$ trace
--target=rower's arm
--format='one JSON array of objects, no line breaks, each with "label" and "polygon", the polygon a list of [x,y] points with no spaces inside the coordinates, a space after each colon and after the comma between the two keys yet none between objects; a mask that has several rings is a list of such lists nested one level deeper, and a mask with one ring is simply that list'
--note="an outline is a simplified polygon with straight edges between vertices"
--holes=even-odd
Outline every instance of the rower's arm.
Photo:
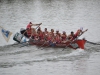
[{"label": "rower's arm", "polygon": [[69,36],[68,34],[67,39],[69,39],[70,35]]},{"label": "rower's arm", "polygon": [[82,34],[88,30],[87,28],[86,30],[82,32]]},{"label": "rower's arm", "polygon": [[37,26],[43,24],[41,23],[37,24],[32,24],[32,26]]},{"label": "rower's arm", "polygon": [[82,31],[80,35],[78,36],[80,36],[89,29],[84,30],[86,31]]}]

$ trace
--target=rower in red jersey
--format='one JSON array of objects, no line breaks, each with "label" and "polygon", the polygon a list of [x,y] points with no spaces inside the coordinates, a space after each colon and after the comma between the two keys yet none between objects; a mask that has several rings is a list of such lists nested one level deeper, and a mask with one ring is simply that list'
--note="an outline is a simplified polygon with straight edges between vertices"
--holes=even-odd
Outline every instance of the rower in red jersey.
[{"label": "rower in red jersey", "polygon": [[32,24],[32,22],[29,22],[29,23],[26,28],[26,30],[28,37],[32,36],[33,30],[35,30],[35,29],[31,27],[34,26],[38,26],[42,24],[43,23],[36,24]]},{"label": "rower in red jersey", "polygon": [[79,28],[75,34],[75,36],[76,38],[81,35],[88,30],[87,28],[84,32],[83,29],[83,27],[80,28],[80,30]]},{"label": "rower in red jersey", "polygon": [[61,36],[61,40],[63,44],[64,43],[68,40],[65,39],[67,39],[67,35],[65,31],[64,30]]}]

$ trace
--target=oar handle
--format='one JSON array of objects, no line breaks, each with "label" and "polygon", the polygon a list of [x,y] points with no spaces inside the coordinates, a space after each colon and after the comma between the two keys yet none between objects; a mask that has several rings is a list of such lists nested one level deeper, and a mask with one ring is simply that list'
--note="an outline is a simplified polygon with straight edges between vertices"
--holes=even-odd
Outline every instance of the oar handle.
[{"label": "oar handle", "polygon": [[87,31],[89,30],[87,28],[86,30],[82,32],[82,34]]},{"label": "oar handle", "polygon": [[41,27],[39,26],[43,23],[39,24],[38,25],[35,29],[35,30],[39,27]]}]

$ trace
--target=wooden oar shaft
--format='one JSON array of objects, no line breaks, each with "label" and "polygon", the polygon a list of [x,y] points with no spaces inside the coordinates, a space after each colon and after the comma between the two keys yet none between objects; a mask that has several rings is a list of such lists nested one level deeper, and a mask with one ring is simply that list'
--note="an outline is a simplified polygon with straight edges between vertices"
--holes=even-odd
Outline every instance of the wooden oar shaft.
[{"label": "wooden oar shaft", "polygon": [[99,43],[96,43],[88,41],[86,42],[94,45],[100,45]]}]

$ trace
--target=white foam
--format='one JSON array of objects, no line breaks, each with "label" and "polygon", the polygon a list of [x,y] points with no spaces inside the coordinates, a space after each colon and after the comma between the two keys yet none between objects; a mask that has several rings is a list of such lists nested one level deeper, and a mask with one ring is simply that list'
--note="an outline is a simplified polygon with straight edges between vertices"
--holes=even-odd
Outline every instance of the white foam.
[{"label": "white foam", "polygon": [[78,49],[71,52],[72,53],[62,55],[50,57],[45,59],[49,60],[54,60],[60,58],[68,57],[80,55],[85,52],[84,51],[83,49]]}]

